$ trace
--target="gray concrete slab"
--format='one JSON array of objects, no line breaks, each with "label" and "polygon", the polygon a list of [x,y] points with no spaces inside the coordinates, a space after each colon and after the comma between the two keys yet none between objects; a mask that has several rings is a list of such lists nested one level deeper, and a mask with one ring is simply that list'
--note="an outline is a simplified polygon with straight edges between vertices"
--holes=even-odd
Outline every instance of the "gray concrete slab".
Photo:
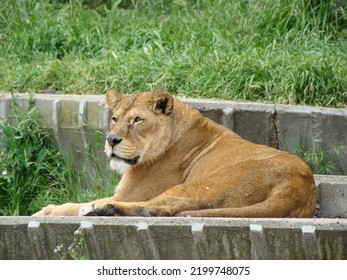
[{"label": "gray concrete slab", "polygon": [[88,256],[93,259],[347,259],[347,219],[242,219],[220,218],[147,218],[123,217],[0,217],[0,259],[59,259],[61,255],[55,252],[59,246],[65,250],[72,245],[77,232],[83,236],[82,242],[83,248],[76,257]]}]

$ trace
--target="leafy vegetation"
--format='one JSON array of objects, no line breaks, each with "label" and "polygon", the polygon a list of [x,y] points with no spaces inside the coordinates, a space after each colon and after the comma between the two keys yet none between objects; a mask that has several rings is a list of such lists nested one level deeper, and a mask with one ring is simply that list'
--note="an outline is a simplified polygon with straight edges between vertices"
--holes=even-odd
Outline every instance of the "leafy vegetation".
[{"label": "leafy vegetation", "polygon": [[40,1],[1,1],[0,6],[0,63],[7,66],[0,68],[0,90],[15,92],[36,92],[42,89],[50,88],[66,94],[101,94],[111,87],[126,92],[163,88],[182,96],[203,97],[294,104],[304,104],[337,107],[345,107],[347,102],[347,18],[345,6],[341,6],[340,1],[296,0],[282,0],[278,1],[262,0],[256,1],[234,0],[120,0],[116,1],[104,0],[83,1],[73,0],[58,0]]},{"label": "leafy vegetation", "polygon": [[[51,202],[60,204],[69,201],[82,202],[112,194],[118,176],[110,173],[108,180],[103,180],[99,170],[93,180],[89,182],[89,190],[83,187],[87,178],[87,170],[79,172],[74,169],[70,160],[63,154],[59,150],[57,145],[50,136],[48,129],[43,127],[38,110],[32,106],[32,101],[28,105],[28,109],[24,111],[20,110],[14,99],[13,104],[13,110],[7,118],[0,121],[0,215],[29,215],[34,213]],[[90,157],[93,155],[89,148],[87,156]],[[98,164],[98,160],[93,158],[95,164]],[[106,164],[103,168],[107,168]]]},{"label": "leafy vegetation", "polygon": [[[303,159],[304,159],[311,168],[314,174],[322,174],[329,175],[336,174],[336,170],[343,174],[344,173],[342,167],[341,158],[346,155],[346,150],[342,147],[334,146],[324,151],[322,148],[315,147],[307,149],[300,146],[294,147],[294,152]],[[330,158],[336,158],[336,164]],[[337,164],[340,163],[340,165]]]}]

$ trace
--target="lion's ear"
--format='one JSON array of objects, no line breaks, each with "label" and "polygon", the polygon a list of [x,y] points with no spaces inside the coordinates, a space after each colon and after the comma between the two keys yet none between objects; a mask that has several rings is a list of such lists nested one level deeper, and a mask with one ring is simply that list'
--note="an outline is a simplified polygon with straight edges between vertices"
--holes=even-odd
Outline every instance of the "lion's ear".
[{"label": "lion's ear", "polygon": [[107,104],[111,109],[116,107],[117,105],[121,100],[123,98],[123,94],[118,91],[115,90],[111,90],[106,93],[106,100]]},{"label": "lion's ear", "polygon": [[152,92],[153,110],[156,112],[158,112],[168,115],[172,112],[173,108],[173,97],[167,92],[163,90],[155,90]]}]

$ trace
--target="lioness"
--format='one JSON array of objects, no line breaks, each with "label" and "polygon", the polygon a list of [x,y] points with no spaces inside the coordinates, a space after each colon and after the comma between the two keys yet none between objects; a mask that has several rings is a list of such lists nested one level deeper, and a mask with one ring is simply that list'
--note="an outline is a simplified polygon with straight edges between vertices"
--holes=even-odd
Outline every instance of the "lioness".
[{"label": "lioness", "polygon": [[183,103],[163,90],[156,90],[152,92],[143,92],[132,95],[124,95],[116,91],[109,91],[106,96],[107,105],[114,111],[110,124],[110,131],[106,138],[105,151],[110,160],[110,167],[123,175],[114,196],[83,204],[71,203],[60,205],[49,205],[34,215],[38,216],[51,215],[60,216],[71,215],[94,216],[179,216],[206,217],[311,217],[314,213],[317,195],[313,177],[309,167],[298,157],[276,149],[246,141],[230,130],[204,117],[196,110]]}]

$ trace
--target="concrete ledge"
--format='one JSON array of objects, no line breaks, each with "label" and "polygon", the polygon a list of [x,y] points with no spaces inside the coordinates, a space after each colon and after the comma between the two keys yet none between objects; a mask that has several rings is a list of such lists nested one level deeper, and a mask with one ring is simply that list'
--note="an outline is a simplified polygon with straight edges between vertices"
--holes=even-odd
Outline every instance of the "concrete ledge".
[{"label": "concrete ledge", "polygon": [[131,217],[121,218],[69,217],[0,217],[0,259],[59,259],[59,255],[53,251],[62,244],[65,249],[70,246],[76,233],[83,234],[84,251],[80,254],[88,256],[92,259],[236,259],[347,259],[347,219],[251,219],[195,218],[135,218]]}]

